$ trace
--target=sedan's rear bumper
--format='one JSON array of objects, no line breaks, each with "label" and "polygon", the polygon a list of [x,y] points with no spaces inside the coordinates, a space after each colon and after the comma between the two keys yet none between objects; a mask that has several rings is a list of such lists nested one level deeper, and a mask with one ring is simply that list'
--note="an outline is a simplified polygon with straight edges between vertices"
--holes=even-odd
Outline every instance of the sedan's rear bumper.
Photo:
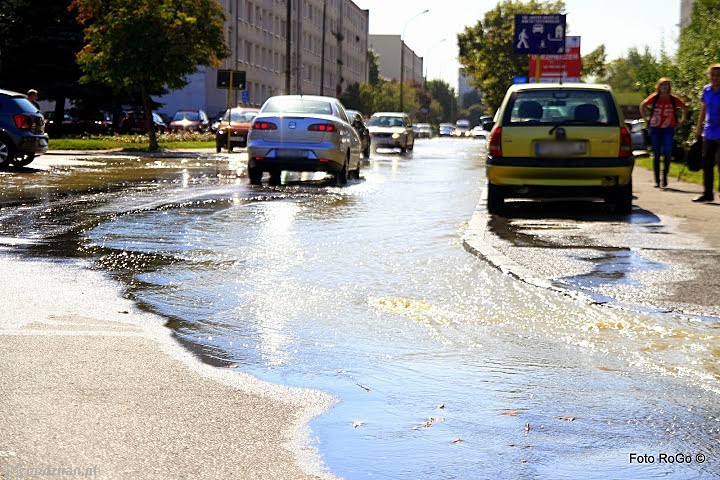
[{"label": "sedan's rear bumper", "polygon": [[45,134],[28,134],[19,138],[18,149],[22,154],[33,154],[38,155],[46,153],[48,150],[48,136]]},{"label": "sedan's rear bumper", "polygon": [[299,144],[291,144],[279,146],[271,146],[264,142],[249,141],[248,150],[248,168],[258,168],[265,171],[278,170],[337,173],[341,170],[345,162],[345,156],[337,149],[328,149],[326,144],[318,144],[313,148],[299,148]]}]

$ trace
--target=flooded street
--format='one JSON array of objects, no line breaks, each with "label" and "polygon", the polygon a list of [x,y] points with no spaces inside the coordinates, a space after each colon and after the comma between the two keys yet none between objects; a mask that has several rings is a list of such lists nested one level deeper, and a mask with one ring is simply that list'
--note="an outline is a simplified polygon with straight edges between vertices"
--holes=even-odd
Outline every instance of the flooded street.
[{"label": "flooded street", "polygon": [[[605,478],[716,478],[720,473],[719,343],[716,321],[611,308],[582,301],[515,280],[463,249],[463,239],[484,189],[484,146],[477,140],[435,139],[418,141],[413,153],[374,152],[358,180],[338,188],[327,181],[288,175],[280,187],[248,186],[241,155],[200,155],[196,158],[91,157],[64,165],[1,173],[0,250],[5,257],[40,259],[74,268],[88,266],[117,280],[122,292],[145,310],[160,315],[185,347],[218,368],[234,368],[272,382],[327,391],[339,400],[332,409],[312,421],[310,439],[330,473],[346,479]],[[662,264],[642,265],[628,260],[628,268],[662,269]],[[571,277],[580,286],[596,282],[596,277]]]}]

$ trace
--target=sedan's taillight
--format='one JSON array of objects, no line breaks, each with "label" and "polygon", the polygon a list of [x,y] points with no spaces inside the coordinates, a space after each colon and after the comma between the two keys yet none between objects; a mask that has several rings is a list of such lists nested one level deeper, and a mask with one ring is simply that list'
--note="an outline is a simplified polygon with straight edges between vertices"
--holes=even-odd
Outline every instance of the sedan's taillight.
[{"label": "sedan's taillight", "polygon": [[626,127],[621,127],[620,132],[620,138],[619,157],[626,157],[632,155],[632,145],[631,136],[629,132]]},{"label": "sedan's taillight", "polygon": [[277,130],[277,125],[271,122],[263,121],[255,121],[251,127],[255,130]]},{"label": "sedan's taillight", "polygon": [[307,130],[309,131],[332,132],[338,131],[335,125],[331,123],[320,123],[318,124],[312,124],[308,126]]},{"label": "sedan's taillight", "polygon": [[489,154],[494,157],[502,157],[501,130],[503,130],[499,127],[492,131],[490,138],[489,145]]},{"label": "sedan's taillight", "polygon": [[30,129],[32,126],[32,121],[30,117],[24,114],[17,114],[13,117],[17,128],[24,129]]}]

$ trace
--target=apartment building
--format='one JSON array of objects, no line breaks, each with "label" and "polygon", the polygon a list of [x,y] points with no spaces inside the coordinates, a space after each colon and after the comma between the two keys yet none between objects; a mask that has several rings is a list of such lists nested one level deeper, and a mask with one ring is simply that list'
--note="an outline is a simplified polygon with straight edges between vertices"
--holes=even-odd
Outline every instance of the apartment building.
[{"label": "apartment building", "polygon": [[[290,0],[290,69],[287,73],[287,50],[288,0],[217,0],[224,6],[226,18],[225,25],[226,40],[231,54],[219,68],[204,68],[188,78],[189,86],[156,99],[165,105],[158,110],[169,115],[182,108],[203,108],[211,116],[226,109],[228,105],[261,105],[269,96],[288,93],[339,95],[351,84],[367,82],[368,64],[369,11],[360,9],[352,0]],[[245,89],[232,91],[217,88],[217,73],[218,69],[244,71],[246,75]],[[288,76],[290,86],[287,90]]]},{"label": "apartment building", "polygon": [[[419,56],[402,41],[400,35],[375,35],[370,35],[370,47],[378,57],[378,67],[380,76],[386,79],[399,81],[401,64],[403,64],[403,79],[407,82],[423,84],[423,58]],[[401,43],[404,50],[401,63]]]}]

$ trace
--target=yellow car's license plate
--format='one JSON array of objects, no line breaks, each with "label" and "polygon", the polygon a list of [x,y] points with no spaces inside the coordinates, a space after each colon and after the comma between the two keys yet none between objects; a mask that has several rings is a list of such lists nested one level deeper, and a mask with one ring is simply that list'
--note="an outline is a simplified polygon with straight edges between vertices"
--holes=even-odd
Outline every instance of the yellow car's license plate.
[{"label": "yellow car's license plate", "polygon": [[556,156],[579,155],[584,155],[587,151],[587,143],[583,141],[567,141],[563,142],[538,142],[536,145],[536,156]]}]

